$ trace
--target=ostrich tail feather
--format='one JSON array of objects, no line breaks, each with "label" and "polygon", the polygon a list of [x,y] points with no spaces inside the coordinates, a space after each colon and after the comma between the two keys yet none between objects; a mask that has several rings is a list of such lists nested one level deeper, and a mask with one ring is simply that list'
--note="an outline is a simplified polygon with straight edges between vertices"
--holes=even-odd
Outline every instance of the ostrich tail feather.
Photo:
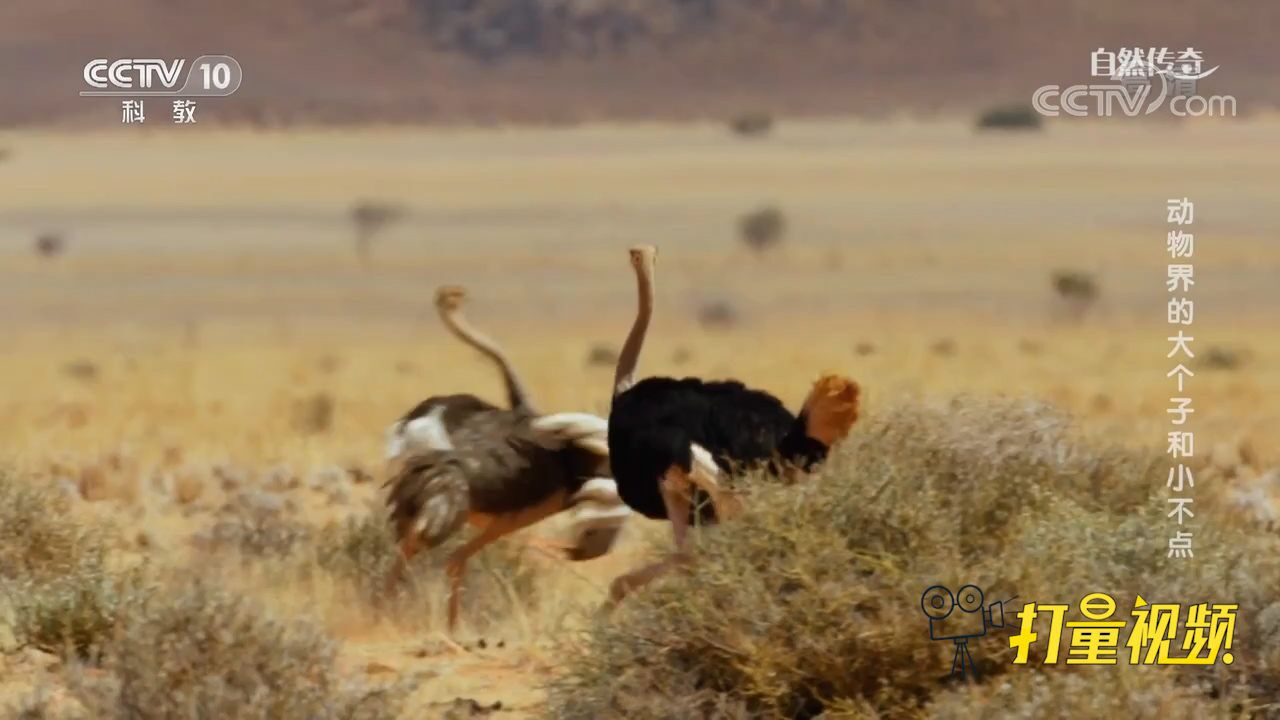
[{"label": "ostrich tail feather", "polygon": [[387,503],[397,538],[402,539],[413,533],[418,534],[428,547],[437,545],[454,533],[465,523],[470,509],[469,487],[461,464],[447,453],[429,453],[410,457],[395,476],[391,477]]}]

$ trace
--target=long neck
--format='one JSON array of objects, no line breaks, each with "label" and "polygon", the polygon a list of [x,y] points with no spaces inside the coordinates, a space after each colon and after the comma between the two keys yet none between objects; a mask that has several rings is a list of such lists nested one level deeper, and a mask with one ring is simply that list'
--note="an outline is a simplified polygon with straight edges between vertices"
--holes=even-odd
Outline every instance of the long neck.
[{"label": "long neck", "polygon": [[476,330],[467,322],[458,310],[441,310],[440,314],[444,323],[456,336],[482,353],[496,364],[503,376],[511,408],[534,412],[527,393],[522,383],[504,354],[494,341]]},{"label": "long neck", "polygon": [[653,290],[651,276],[642,269],[637,269],[638,309],[637,314],[620,354],[614,379],[614,396],[618,395],[630,388],[635,382],[635,372],[652,313],[653,301]]},{"label": "long neck", "polygon": [[777,457],[787,467],[797,468],[802,471],[809,471],[816,465],[826,459],[830,448],[818,440],[808,435],[806,414],[803,410],[794,420],[786,435],[780,440],[776,449]]}]

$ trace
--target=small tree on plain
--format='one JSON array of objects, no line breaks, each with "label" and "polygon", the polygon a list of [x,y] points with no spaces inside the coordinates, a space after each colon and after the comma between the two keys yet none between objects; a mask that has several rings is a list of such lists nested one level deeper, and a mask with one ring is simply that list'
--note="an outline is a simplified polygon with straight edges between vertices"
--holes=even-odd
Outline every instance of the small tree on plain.
[{"label": "small tree on plain", "polygon": [[697,319],[700,326],[707,330],[727,330],[737,325],[741,318],[739,311],[729,300],[712,300],[704,303],[698,308]]},{"label": "small tree on plain", "polygon": [[403,208],[397,205],[366,200],[358,202],[352,207],[350,214],[355,230],[355,247],[357,256],[362,265],[368,266],[372,258],[372,245],[375,238],[388,225],[401,219],[404,214]]},{"label": "small tree on plain", "polygon": [[976,121],[977,130],[984,131],[994,130],[1015,131],[1040,130],[1044,119],[1032,106],[1018,104],[993,107],[983,112]]},{"label": "small tree on plain", "polygon": [[773,116],[765,112],[748,112],[737,115],[730,119],[729,124],[730,129],[737,135],[745,137],[758,137],[766,135],[772,130],[774,123]]},{"label": "small tree on plain", "polygon": [[1059,270],[1052,274],[1051,280],[1054,291],[1063,304],[1070,319],[1080,321],[1085,317],[1095,304],[1100,294],[1099,284],[1094,275],[1088,272],[1073,270]]},{"label": "small tree on plain", "polygon": [[741,241],[749,248],[756,253],[763,253],[780,244],[784,239],[786,228],[786,222],[785,217],[781,210],[776,207],[764,207],[744,215],[739,222],[739,232]]},{"label": "small tree on plain", "polygon": [[54,258],[62,254],[65,250],[66,245],[64,237],[58,233],[50,232],[44,232],[36,236],[34,243],[34,250],[37,255],[43,258],[50,259]]}]

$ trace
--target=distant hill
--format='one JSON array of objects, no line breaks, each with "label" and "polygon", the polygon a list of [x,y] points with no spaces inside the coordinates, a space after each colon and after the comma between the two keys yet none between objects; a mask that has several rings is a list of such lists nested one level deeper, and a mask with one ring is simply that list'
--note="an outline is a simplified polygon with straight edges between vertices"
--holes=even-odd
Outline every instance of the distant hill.
[{"label": "distant hill", "polygon": [[1122,46],[1198,48],[1210,65],[1222,65],[1209,90],[1236,95],[1243,111],[1280,104],[1280,56],[1271,49],[1271,32],[1280,27],[1280,4],[1272,0],[974,0],[970,3],[921,0],[270,0],[10,0],[0,6],[0,125],[95,124],[114,113],[111,100],[80,98],[82,65],[94,57],[187,57],[208,53],[230,53],[245,67],[245,83],[234,97],[210,102],[204,119],[258,124],[398,122],[573,122],[604,119],[722,118],[748,110],[785,115],[966,111],[1009,100],[1026,100],[1040,84],[1087,82],[1091,49]]}]

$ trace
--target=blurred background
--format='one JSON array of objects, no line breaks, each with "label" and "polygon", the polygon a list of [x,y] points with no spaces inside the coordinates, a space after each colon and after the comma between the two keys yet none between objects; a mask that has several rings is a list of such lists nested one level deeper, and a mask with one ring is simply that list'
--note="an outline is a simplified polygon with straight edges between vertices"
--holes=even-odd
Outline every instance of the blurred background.
[{"label": "blurred background", "polygon": [[[888,391],[993,390],[1046,394],[1076,410],[1116,410],[1118,426],[1162,421],[1165,201],[1186,195],[1199,205],[1198,331],[1215,340],[1227,365],[1263,369],[1275,307],[1277,163],[1276,62],[1262,30],[1280,20],[1275,3],[1136,2],[1112,3],[761,1],[384,0],[254,4],[126,0],[101,13],[77,2],[16,2],[0,8],[0,259],[0,298],[11,343],[49,350],[47,381],[86,346],[136,364],[169,344],[203,363],[228,347],[386,355],[347,378],[363,389],[370,373],[390,379],[385,406],[367,395],[337,400],[363,426],[439,383],[441,364],[473,385],[491,380],[462,350],[444,345],[445,363],[423,355],[443,338],[428,304],[435,285],[454,282],[472,288],[476,318],[508,343],[551,403],[601,410],[610,360],[628,324],[632,299],[622,251],[636,241],[660,245],[660,339],[646,360],[653,371],[734,374],[792,395],[821,367],[849,367]],[[1236,96],[1237,118],[1041,118],[1028,108],[1036,87],[1088,83],[1094,49],[1195,47],[1215,71],[1199,92]],[[123,125],[118,99],[78,97],[84,63],[95,57],[194,57],[229,52],[244,67],[245,81],[233,97],[198,99],[195,125],[173,125],[165,99],[151,98],[146,123]],[[10,402],[43,403],[44,384],[10,372]],[[1262,403],[1251,389],[1237,400]]]}]

